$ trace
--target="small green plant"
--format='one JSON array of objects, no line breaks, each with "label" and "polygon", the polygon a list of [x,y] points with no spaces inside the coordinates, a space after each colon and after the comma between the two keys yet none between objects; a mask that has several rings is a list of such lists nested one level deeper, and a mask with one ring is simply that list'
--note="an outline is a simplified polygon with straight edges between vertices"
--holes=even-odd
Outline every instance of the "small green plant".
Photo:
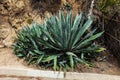
[{"label": "small green plant", "polygon": [[27,22],[28,24],[32,24],[33,23],[33,19],[29,18],[28,20],[27,18]]},{"label": "small green plant", "polygon": [[103,0],[99,1],[100,3],[99,4],[99,8],[102,12],[106,12],[106,13],[110,12],[111,8],[116,6],[116,7],[120,6],[120,0]]},{"label": "small green plant", "polygon": [[56,15],[55,17],[54,15],[44,21],[42,25],[41,25],[37,23],[32,24],[31,27],[27,27],[23,28],[20,32],[17,33],[17,37],[15,41],[16,41],[14,45],[14,51],[17,56],[21,58],[23,58],[28,61],[29,65],[30,63],[34,63],[41,66],[48,67],[53,67],[54,70],[66,70],[70,68],[74,69],[76,64],[80,62],[81,63],[88,64],[87,61],[89,56],[93,56],[94,54],[95,53],[100,52],[104,50],[104,48],[102,48],[96,44],[92,41],[99,37],[104,33],[102,32],[95,34],[96,29],[93,30],[89,32],[87,30],[91,25],[93,21],[93,19],[87,19],[82,13],[76,16],[75,20],[73,21],[72,15],[72,11],[64,16],[63,12],[61,10],[59,13],[59,19]]}]

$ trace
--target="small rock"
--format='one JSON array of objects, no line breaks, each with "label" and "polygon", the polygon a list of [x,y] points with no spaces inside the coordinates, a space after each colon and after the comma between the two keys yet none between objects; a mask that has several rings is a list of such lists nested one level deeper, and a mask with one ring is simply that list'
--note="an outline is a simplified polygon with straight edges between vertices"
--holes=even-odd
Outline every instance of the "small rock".
[{"label": "small rock", "polygon": [[101,71],[105,71],[105,69],[103,68],[101,68]]},{"label": "small rock", "polygon": [[112,66],[112,64],[109,64],[108,67],[111,68]]},{"label": "small rock", "polygon": [[97,61],[100,61],[105,62],[106,60],[106,56],[102,56],[104,57],[99,57],[98,56]]},{"label": "small rock", "polygon": [[23,1],[18,1],[16,4],[17,7],[19,8],[23,8],[25,5]]},{"label": "small rock", "polygon": [[6,46],[1,44],[0,43],[0,48],[4,48]]}]

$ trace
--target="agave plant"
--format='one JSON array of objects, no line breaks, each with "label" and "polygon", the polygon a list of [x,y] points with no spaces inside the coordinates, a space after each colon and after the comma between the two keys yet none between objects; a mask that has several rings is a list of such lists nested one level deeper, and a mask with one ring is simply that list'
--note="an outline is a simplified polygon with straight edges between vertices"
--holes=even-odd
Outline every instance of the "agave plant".
[{"label": "agave plant", "polygon": [[49,67],[53,67],[54,70],[58,70],[63,69],[65,70],[69,68],[70,66],[73,70],[74,69],[76,64],[80,62],[86,64],[87,64],[87,60],[88,56],[93,56],[94,54],[95,53],[103,51],[105,49],[94,43],[96,42],[92,41],[99,37],[104,33],[102,32],[95,34],[96,29],[93,30],[89,32],[88,29],[91,25],[93,21],[93,19],[88,19],[81,13],[76,16],[74,20],[73,21],[72,15],[72,11],[64,16],[63,12],[61,10],[59,13],[59,19],[58,17],[54,15],[44,21],[42,25],[41,25],[37,23],[33,23],[30,27],[26,27],[21,30],[21,31],[17,33],[17,36],[16,41],[14,45],[14,51],[17,56],[21,58],[23,58],[29,62],[27,63],[34,63],[41,66]]}]

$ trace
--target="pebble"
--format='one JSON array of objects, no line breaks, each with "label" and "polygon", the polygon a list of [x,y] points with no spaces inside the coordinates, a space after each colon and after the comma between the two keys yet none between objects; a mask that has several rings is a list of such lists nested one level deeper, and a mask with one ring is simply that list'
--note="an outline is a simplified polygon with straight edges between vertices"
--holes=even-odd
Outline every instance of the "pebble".
[{"label": "pebble", "polygon": [[6,46],[1,44],[0,43],[0,48],[4,48]]}]

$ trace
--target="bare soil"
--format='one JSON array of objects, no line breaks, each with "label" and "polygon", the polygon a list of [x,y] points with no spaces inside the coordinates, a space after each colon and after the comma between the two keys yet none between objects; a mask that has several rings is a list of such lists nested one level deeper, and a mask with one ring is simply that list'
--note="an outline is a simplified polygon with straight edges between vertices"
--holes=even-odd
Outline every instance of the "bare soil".
[{"label": "bare soil", "polygon": [[22,68],[37,68],[33,65],[28,66],[26,62],[22,59],[17,58],[13,53],[13,50],[9,48],[1,48],[0,51],[0,67],[9,67]]}]

